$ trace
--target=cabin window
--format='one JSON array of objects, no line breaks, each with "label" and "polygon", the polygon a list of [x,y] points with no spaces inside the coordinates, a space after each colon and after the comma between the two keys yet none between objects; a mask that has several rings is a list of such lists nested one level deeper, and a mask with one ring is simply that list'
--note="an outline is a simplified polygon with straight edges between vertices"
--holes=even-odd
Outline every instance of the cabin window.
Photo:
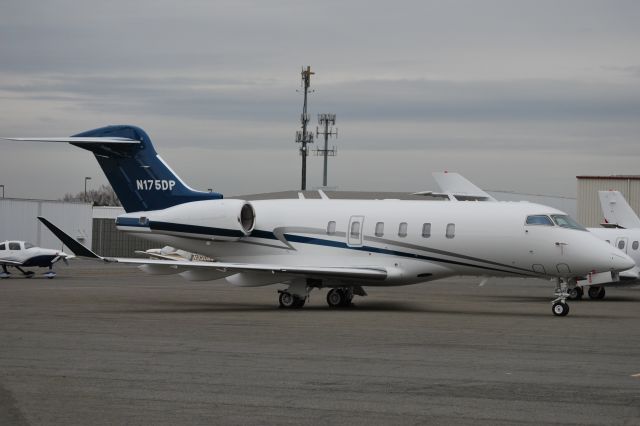
[{"label": "cabin window", "polygon": [[633,241],[632,245],[632,249],[634,250],[638,250],[639,246],[639,242],[637,241]]},{"label": "cabin window", "polygon": [[360,222],[358,221],[353,221],[351,225],[350,234],[351,237],[354,238],[360,238]]},{"label": "cabin window", "polygon": [[431,223],[424,223],[422,229],[422,237],[427,238],[429,238],[431,234]]},{"label": "cabin window", "polygon": [[0,250],[4,251],[5,250],[6,250],[5,246],[6,248],[5,244],[0,244]]},{"label": "cabin window", "polygon": [[566,228],[586,231],[586,229],[581,225],[569,216],[567,215],[551,215],[551,216],[556,224],[561,227]]},{"label": "cabin window", "polygon": [[545,215],[531,215],[526,217],[526,224],[529,225],[538,225],[553,226],[553,223],[549,217]]},{"label": "cabin window", "polygon": [[382,237],[384,234],[384,223],[382,222],[377,222],[375,228],[375,236],[378,237]]},{"label": "cabin window", "polygon": [[11,242],[7,245],[9,246],[9,250],[20,250],[20,244],[17,242]]},{"label": "cabin window", "polygon": [[451,223],[448,223],[446,229],[446,238],[447,238],[451,239],[455,237],[455,224]]},{"label": "cabin window", "polygon": [[327,231],[326,231],[328,235],[334,235],[336,230],[336,222],[334,221],[329,221],[327,227]]},{"label": "cabin window", "polygon": [[25,242],[24,247],[25,249],[29,249],[35,247],[34,245],[28,242]]},{"label": "cabin window", "polygon": [[405,222],[403,222],[399,224],[398,235],[400,237],[405,237],[407,236],[407,232],[408,224]]},{"label": "cabin window", "polygon": [[618,243],[618,249],[623,250],[624,250],[625,246],[625,242],[624,240],[620,240]]}]

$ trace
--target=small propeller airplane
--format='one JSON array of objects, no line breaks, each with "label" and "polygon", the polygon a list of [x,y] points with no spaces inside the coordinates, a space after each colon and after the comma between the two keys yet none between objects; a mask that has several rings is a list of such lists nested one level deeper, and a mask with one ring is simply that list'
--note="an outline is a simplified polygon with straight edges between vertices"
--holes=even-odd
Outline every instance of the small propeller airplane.
[{"label": "small propeller airplane", "polygon": [[66,264],[68,258],[74,257],[58,250],[37,247],[30,243],[22,241],[5,241],[0,244],[0,264],[2,268],[0,275],[2,279],[10,278],[11,274],[7,268],[12,267],[21,272],[25,278],[32,278],[36,272],[23,270],[26,267],[47,267],[50,269],[44,275],[45,277],[51,279],[57,275],[53,270],[53,264],[62,259]]}]

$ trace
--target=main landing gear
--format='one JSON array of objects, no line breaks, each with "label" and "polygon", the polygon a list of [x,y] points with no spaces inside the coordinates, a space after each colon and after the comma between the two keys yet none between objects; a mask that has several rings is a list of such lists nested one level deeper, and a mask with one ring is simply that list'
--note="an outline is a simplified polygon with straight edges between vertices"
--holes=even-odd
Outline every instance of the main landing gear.
[{"label": "main landing gear", "polygon": [[[600,300],[604,298],[606,293],[605,287],[598,285],[593,285],[588,287],[587,292],[590,299],[596,300]],[[567,290],[569,295],[568,299],[573,300],[579,300],[583,298],[584,294],[583,287],[574,287]]]},{"label": "main landing gear", "polygon": [[306,301],[306,297],[301,297],[295,294],[290,293],[289,291],[283,290],[279,290],[279,302],[280,308],[285,308],[289,309],[298,308],[302,308]]},{"label": "main landing gear", "polygon": [[332,308],[348,307],[352,305],[353,295],[354,297],[353,289],[348,287],[341,288],[334,288],[329,291],[326,298],[327,304]]},{"label": "main landing gear", "polygon": [[[36,274],[32,271],[26,271],[22,269],[22,268],[18,266],[13,266],[23,274],[25,278],[31,278]],[[2,271],[0,274],[0,279],[6,279],[11,277],[11,273],[8,272],[6,265],[2,265]]]},{"label": "main landing gear", "polygon": [[[24,277],[29,279],[35,276],[35,272],[31,271],[27,271],[18,266],[13,266],[22,273]],[[12,274],[8,271],[6,265],[2,265],[2,272],[0,272],[0,279],[6,279],[10,278]],[[55,278],[57,274],[52,270],[52,267],[49,267],[49,270],[43,274],[45,278],[51,279]]]},{"label": "main landing gear", "polygon": [[[320,288],[324,287],[323,283],[318,280],[301,280],[292,282],[286,290],[278,290],[279,295],[278,299],[280,308],[291,309],[302,308],[308,299],[310,291],[314,288]],[[331,288],[328,293],[326,299],[327,303],[330,308],[342,308],[352,306],[352,302],[354,295],[365,296],[367,295],[363,288],[358,285],[353,286],[344,286]]]},{"label": "main landing gear", "polygon": [[569,299],[572,300],[581,300],[584,294],[584,291],[582,287],[574,287],[568,289]]},{"label": "main landing gear", "polygon": [[590,298],[596,300],[600,300],[604,298],[606,293],[605,288],[601,286],[590,286],[588,290],[588,294]]},{"label": "main landing gear", "polygon": [[53,271],[52,266],[51,264],[49,267],[49,270],[45,273],[43,274],[46,278],[51,279],[55,278],[56,277],[56,273]]}]

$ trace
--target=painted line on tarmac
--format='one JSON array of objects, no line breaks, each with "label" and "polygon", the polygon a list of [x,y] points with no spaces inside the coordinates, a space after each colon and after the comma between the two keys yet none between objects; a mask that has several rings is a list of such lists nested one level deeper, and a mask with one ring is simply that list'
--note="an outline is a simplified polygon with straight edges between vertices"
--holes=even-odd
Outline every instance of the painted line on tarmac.
[{"label": "painted line on tarmac", "polygon": [[640,378],[640,373],[635,374],[631,375],[631,377],[638,378]]}]

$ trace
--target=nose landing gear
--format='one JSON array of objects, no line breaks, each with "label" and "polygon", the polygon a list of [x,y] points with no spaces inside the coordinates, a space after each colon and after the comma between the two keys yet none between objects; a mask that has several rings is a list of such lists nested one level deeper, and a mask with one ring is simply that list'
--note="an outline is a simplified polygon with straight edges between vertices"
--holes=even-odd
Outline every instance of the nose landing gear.
[{"label": "nose landing gear", "polygon": [[552,302],[552,311],[554,315],[559,316],[566,316],[569,312],[569,306],[566,302],[567,299],[570,298],[573,291],[577,291],[577,287],[575,287],[575,282],[570,284],[574,284],[570,287],[568,281],[558,277],[557,281],[557,285],[555,291],[556,298]]}]

